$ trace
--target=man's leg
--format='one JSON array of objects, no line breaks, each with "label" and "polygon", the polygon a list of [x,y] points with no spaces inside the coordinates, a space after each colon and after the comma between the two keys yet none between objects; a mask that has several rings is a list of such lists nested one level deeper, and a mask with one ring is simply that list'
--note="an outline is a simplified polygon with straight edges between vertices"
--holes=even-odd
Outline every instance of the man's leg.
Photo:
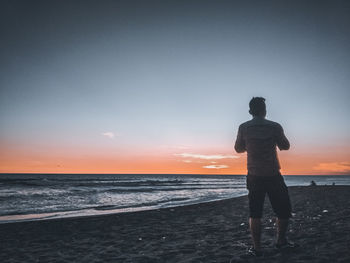
[{"label": "man's leg", "polygon": [[254,249],[257,251],[261,250],[261,241],[260,243],[261,237],[261,219],[259,218],[254,218],[250,217],[249,220],[251,235],[253,243]]},{"label": "man's leg", "polygon": [[288,227],[289,219],[287,218],[288,219],[277,218],[277,240],[276,244],[278,245],[282,245],[286,243],[287,243],[286,235]]},{"label": "man's leg", "polygon": [[265,196],[266,192],[265,193],[264,185],[261,178],[255,176],[247,175],[247,183],[249,206],[249,222],[251,235],[254,249],[257,251],[261,250],[261,245],[260,241],[261,237],[261,219],[262,215]]},{"label": "man's leg", "polygon": [[272,207],[277,216],[277,245],[282,245],[287,243],[287,238],[286,236],[288,227],[289,219],[291,216],[291,204],[287,187],[282,176],[280,175],[276,175],[271,183],[267,193],[269,197]]}]

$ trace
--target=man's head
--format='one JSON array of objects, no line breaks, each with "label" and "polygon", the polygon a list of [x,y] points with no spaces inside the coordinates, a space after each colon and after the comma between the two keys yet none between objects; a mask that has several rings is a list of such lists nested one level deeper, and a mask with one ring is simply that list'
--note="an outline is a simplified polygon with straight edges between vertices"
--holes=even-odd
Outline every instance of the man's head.
[{"label": "man's head", "polygon": [[249,103],[249,108],[250,108],[249,112],[253,117],[257,116],[261,117],[265,117],[266,115],[266,109],[265,98],[259,97],[253,97]]}]

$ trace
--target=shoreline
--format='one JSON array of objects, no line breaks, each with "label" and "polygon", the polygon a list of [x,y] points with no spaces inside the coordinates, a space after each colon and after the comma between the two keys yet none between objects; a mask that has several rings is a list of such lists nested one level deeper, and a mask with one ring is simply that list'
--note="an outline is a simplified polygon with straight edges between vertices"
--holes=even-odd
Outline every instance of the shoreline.
[{"label": "shoreline", "polygon": [[[248,204],[247,195],[235,198],[179,207],[108,215],[9,223],[0,225],[0,238],[1,242],[0,255],[4,262],[231,262],[255,262],[240,258],[250,244],[250,236],[248,226]],[[301,186],[289,187],[293,209],[293,213],[288,234],[291,240],[300,244],[299,250],[274,254],[261,260],[264,262],[350,262],[350,253],[347,246],[350,242],[350,186]],[[269,203],[266,199],[262,223],[263,227],[262,244],[267,250],[274,246],[275,238],[274,216]]]},{"label": "shoreline", "polygon": [[[158,211],[162,210],[179,208],[191,206],[195,206],[208,203],[217,202],[234,199],[246,196],[248,195],[239,195],[241,196],[232,197],[221,199],[206,201],[196,203],[177,205],[167,207],[159,208],[153,208],[138,210],[133,210],[131,207],[130,211],[116,212],[110,212],[108,211],[123,210],[128,210],[129,208],[125,209],[121,208],[122,209],[104,210],[96,210],[96,212],[101,212],[103,213],[90,214],[73,216],[67,215],[68,216],[46,217],[41,218],[23,219],[7,221],[0,221],[0,225],[6,224],[23,223],[28,222],[45,221],[49,221],[65,219],[75,219],[95,217],[99,217],[119,215],[134,213],[140,213],[148,211]],[[18,215],[8,215],[11,216],[25,216],[29,215],[31,216],[40,215],[42,214],[22,214]],[[75,213],[81,210],[76,210],[74,211],[63,211],[63,213]],[[44,213],[47,214],[56,214],[62,212],[53,212],[51,213]],[[0,216],[0,218],[5,216]],[[291,186],[294,187],[296,186]]]}]

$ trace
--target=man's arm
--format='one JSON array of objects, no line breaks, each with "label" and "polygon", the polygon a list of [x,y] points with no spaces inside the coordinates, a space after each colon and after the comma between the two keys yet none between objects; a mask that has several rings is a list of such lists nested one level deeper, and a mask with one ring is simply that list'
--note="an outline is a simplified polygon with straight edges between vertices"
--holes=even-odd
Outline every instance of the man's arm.
[{"label": "man's arm", "polygon": [[242,131],[242,127],[240,126],[238,130],[238,132],[234,148],[235,149],[237,153],[242,153],[246,151],[245,140],[244,142]]},{"label": "man's arm", "polygon": [[280,150],[289,150],[290,146],[290,144],[284,133],[282,126],[279,125],[278,127],[277,138],[277,145]]}]

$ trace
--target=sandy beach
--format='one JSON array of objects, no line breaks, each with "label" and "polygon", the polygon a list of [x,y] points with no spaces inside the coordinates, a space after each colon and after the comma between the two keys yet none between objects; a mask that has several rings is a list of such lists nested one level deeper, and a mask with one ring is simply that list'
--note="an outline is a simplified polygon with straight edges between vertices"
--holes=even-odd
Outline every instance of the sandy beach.
[{"label": "sandy beach", "polygon": [[246,249],[250,244],[248,225],[247,196],[225,200],[181,207],[131,213],[89,217],[61,219],[4,224],[0,225],[1,248],[0,253],[1,262],[350,262],[350,186],[317,186],[315,187],[289,187],[293,208],[293,218],[290,225],[289,238],[301,245],[297,249],[282,251],[273,250],[275,230],[273,214],[269,202],[265,202],[265,211],[263,221],[263,245],[268,253],[262,259],[244,259]]}]

